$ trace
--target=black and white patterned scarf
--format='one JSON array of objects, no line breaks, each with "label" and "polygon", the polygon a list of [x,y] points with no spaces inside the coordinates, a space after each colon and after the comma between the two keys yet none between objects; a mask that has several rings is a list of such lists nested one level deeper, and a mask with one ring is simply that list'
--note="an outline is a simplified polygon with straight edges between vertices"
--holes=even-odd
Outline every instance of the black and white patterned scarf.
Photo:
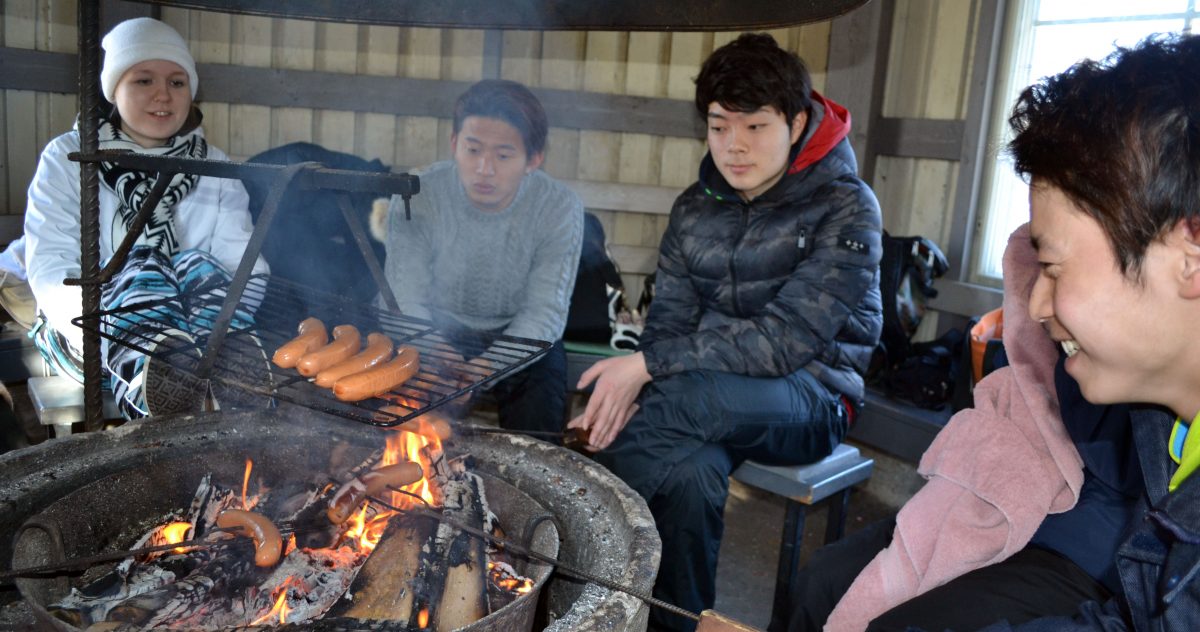
[{"label": "black and white patterned scarf", "polygon": [[[110,163],[100,163],[101,181],[118,197],[120,222],[114,222],[112,229],[113,247],[121,242],[134,222],[138,211],[156,183],[156,174],[126,169]],[[180,250],[174,224],[175,208],[198,183],[199,175],[179,173],[175,175],[134,245],[151,245],[170,257]],[[109,119],[102,117],[99,128],[99,149],[104,150],[130,150],[145,154],[201,159],[207,156],[207,143],[198,124],[170,139],[162,147],[144,148],[128,136]]]}]

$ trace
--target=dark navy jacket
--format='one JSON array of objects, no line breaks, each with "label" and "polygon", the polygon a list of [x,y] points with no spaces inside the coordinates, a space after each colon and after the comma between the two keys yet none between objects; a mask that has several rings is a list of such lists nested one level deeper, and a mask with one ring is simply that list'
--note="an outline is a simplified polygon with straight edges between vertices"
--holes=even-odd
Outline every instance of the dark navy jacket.
[{"label": "dark navy jacket", "polygon": [[758,377],[780,377],[805,368],[829,389],[859,403],[865,394],[862,377],[883,327],[878,267],[881,254],[881,212],[873,192],[856,174],[856,161],[846,137],[850,118],[844,108],[813,93],[815,104],[806,135],[793,149],[792,165],[780,181],[753,201],[743,201],[721,176],[709,155],[702,162],[699,181],[682,193],[676,201],[661,246],[654,299],[640,343],[649,373],[656,379],[688,370],[711,370]]},{"label": "dark navy jacket", "polygon": [[1131,422],[1146,489],[1132,528],[1117,552],[1117,567],[1124,593],[1124,601],[1114,600],[1104,604],[1089,602],[1075,618],[1045,618],[1016,627],[992,626],[989,631],[1014,629],[1020,632],[1081,632],[1085,631],[1192,632],[1200,630],[1200,475],[1191,475],[1171,494],[1167,493],[1168,482],[1177,467],[1168,455],[1167,447],[1174,416],[1160,410],[1144,409],[1131,412]]}]

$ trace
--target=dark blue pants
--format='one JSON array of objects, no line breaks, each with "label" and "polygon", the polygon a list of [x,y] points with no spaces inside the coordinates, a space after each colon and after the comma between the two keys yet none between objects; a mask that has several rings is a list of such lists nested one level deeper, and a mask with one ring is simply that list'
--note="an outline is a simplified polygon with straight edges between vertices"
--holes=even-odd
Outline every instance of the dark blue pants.
[{"label": "dark blue pants", "polygon": [[[566,398],[566,362],[564,344],[560,338],[551,346],[546,355],[533,364],[499,382],[491,391],[496,399],[500,426],[506,429],[561,433],[564,425]],[[561,443],[561,439],[555,440],[549,437],[538,437],[556,443]]]},{"label": "dark blue pants", "polygon": [[[712,371],[691,371],[649,383],[637,400],[641,407],[610,447],[595,457],[646,499],[662,540],[662,558],[653,596],[696,613],[714,605],[717,560],[723,529],[723,510],[727,496],[729,475],[745,458],[768,464],[793,465],[815,462],[827,456],[845,436],[848,423],[843,402],[804,369],[780,378],[759,378]],[[652,607],[650,617],[652,629],[693,630],[696,622]]]}]

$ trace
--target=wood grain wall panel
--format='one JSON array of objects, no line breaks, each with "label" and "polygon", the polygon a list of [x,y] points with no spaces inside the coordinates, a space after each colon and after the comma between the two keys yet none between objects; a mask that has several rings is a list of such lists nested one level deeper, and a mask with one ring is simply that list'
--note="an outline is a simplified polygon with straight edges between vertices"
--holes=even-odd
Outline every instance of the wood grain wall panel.
[{"label": "wood grain wall panel", "polygon": [[620,133],[618,137],[619,143],[617,181],[623,183],[656,185],[660,183],[660,157],[662,153],[663,137],[645,134]]},{"label": "wood grain wall panel", "polygon": [[[396,134],[394,166],[410,170],[436,162],[438,158],[438,147],[448,145],[449,137],[440,137],[438,119],[431,117],[398,117]],[[369,159],[377,156],[363,156]]]},{"label": "wood grain wall panel", "polygon": [[364,26],[365,32],[359,57],[358,69],[360,74],[370,74],[381,77],[395,77],[408,73],[401,70],[405,57],[403,50],[403,33],[394,26]]},{"label": "wood grain wall panel", "polygon": [[5,95],[5,133],[4,160],[8,165],[8,185],[7,197],[4,201],[6,209],[25,209],[25,193],[32,178],[41,147],[38,143],[36,128],[31,122],[35,120],[36,112],[36,93],[29,91],[6,90]]},{"label": "wood grain wall panel", "polygon": [[348,111],[318,110],[314,115],[314,142],[331,150],[358,155],[355,132],[356,126],[356,113]]},{"label": "wood grain wall panel", "polygon": [[691,101],[695,97],[694,80],[704,59],[711,50],[713,35],[704,33],[672,33],[671,38],[670,53],[667,72],[667,97]]},{"label": "wood grain wall panel", "polygon": [[236,65],[258,67],[267,67],[271,65],[273,33],[273,19],[255,16],[234,15],[231,20],[231,63]]},{"label": "wood grain wall panel", "polygon": [[541,32],[529,31],[505,31],[502,36],[501,78],[519,82],[529,86],[539,86],[539,80],[542,50]]},{"label": "wood grain wall panel", "polygon": [[580,132],[576,130],[551,127],[548,134],[546,159],[542,168],[552,177],[563,180],[573,180],[579,178],[580,146]]},{"label": "wood grain wall panel", "polygon": [[578,178],[582,180],[609,181],[617,181],[619,170],[620,146],[620,135],[615,133],[580,130],[579,135],[579,153]]},{"label": "wood grain wall panel", "polygon": [[814,89],[820,92],[824,92],[827,73],[830,39],[831,23],[827,21],[798,27],[798,35],[794,50],[805,62],[812,78]]},{"label": "wood grain wall panel", "polygon": [[[0,152],[0,215],[8,213],[18,213],[23,211],[24,205],[14,206],[10,203],[9,192],[12,186],[10,182],[12,158],[8,153],[7,149],[10,145],[8,135],[8,117],[7,112],[8,90],[0,90],[0,147],[4,147],[6,151]],[[28,160],[27,156],[22,160]],[[4,29],[0,28],[0,33]]]},{"label": "wood grain wall panel", "polygon": [[37,7],[38,3],[36,0],[5,0],[3,7],[5,15],[4,30],[4,44],[11,47],[36,49],[36,34],[39,24]]},{"label": "wood grain wall panel", "polygon": [[673,187],[682,190],[696,181],[700,161],[707,151],[705,142],[701,139],[691,139],[666,137],[662,139],[660,159],[660,185],[666,187]]},{"label": "wood grain wall panel", "polygon": [[353,74],[357,72],[359,55],[358,44],[360,30],[366,30],[370,28],[354,24],[332,23],[321,23],[317,25],[316,36],[315,71],[334,72]]},{"label": "wood grain wall panel", "polygon": [[363,127],[362,134],[360,138],[362,157],[373,158],[378,158],[388,165],[396,164],[396,138],[397,116],[369,113],[360,114],[360,123]]},{"label": "wood grain wall panel", "polygon": [[271,109],[270,142],[270,147],[276,147],[295,142],[313,142],[313,110],[305,108],[282,107]]},{"label": "wood grain wall panel", "polygon": [[224,149],[232,157],[240,161],[272,148],[271,123],[271,108],[265,106],[230,104],[230,118],[238,124],[231,127],[229,137],[229,147]]},{"label": "wood grain wall panel", "polygon": [[230,116],[230,104],[210,102],[199,104],[204,115],[203,124],[203,129],[207,140],[210,144],[219,148],[227,153],[230,145],[231,126],[232,122]]},{"label": "wood grain wall panel", "polygon": [[624,94],[651,97],[665,97],[667,93],[667,63],[670,53],[670,34],[653,32],[637,32],[628,34]]},{"label": "wood grain wall panel", "polygon": [[420,28],[401,28],[399,32],[402,56],[401,68],[402,76],[413,78],[436,79],[441,78],[442,37],[442,31],[438,29]]},{"label": "wood grain wall panel", "polygon": [[582,88],[583,64],[587,33],[567,31],[554,31],[542,33],[542,58],[538,85],[542,87],[569,90],[578,90]]},{"label": "wood grain wall panel", "polygon": [[940,245],[946,244],[950,223],[946,221],[945,214],[954,198],[958,167],[957,162],[938,160],[890,157],[880,156],[876,177],[873,187],[883,210],[884,226],[890,233],[898,235],[923,235],[932,239]]},{"label": "wood grain wall panel", "polygon": [[47,3],[45,11],[46,23],[44,30],[46,41],[38,49],[54,52],[69,53],[75,53],[78,46],[78,31],[77,22],[78,6],[76,0],[52,0]]},{"label": "wood grain wall panel", "polygon": [[444,33],[444,43],[441,78],[454,81],[476,82],[483,78],[483,61],[485,37],[485,32],[481,30],[447,29]]}]

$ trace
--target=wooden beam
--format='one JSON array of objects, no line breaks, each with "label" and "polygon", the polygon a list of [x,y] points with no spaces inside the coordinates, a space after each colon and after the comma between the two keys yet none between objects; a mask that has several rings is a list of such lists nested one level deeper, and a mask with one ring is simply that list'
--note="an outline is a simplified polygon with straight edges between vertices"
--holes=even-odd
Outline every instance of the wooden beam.
[{"label": "wooden beam", "polygon": [[949,120],[890,118],[881,117],[876,120],[872,131],[875,154],[883,155],[916,158],[928,158],[955,161],[959,160],[962,153],[964,122],[959,120]]},{"label": "wooden beam", "polygon": [[[222,64],[198,64],[197,70],[202,79],[199,96],[204,100],[235,104],[367,112],[407,116],[448,117],[453,100],[470,86],[469,82],[405,78],[388,78],[304,70],[280,69]],[[703,137],[704,130],[691,102],[686,100],[595,93],[567,90],[532,88],[545,107],[551,126],[556,127],[692,138]],[[21,68],[22,72],[0,73],[0,88],[69,93],[77,92],[77,55],[0,47],[0,67]]]},{"label": "wooden beam", "polygon": [[967,118],[964,125],[959,168],[947,254],[951,269],[949,276],[961,282],[969,282],[972,274],[972,248],[976,234],[975,228],[987,146],[988,129],[994,100],[993,91],[999,61],[1003,27],[1007,4],[1006,0],[980,0],[978,25],[970,79]]},{"label": "wooden beam", "polygon": [[850,141],[858,160],[860,178],[869,183],[873,182],[877,150],[874,143],[875,126],[881,111],[895,5],[895,0],[877,0],[832,21],[830,36],[830,46],[825,93],[850,111],[852,119]]},{"label": "wooden beam", "polygon": [[675,200],[682,191],[676,188],[655,186],[579,180],[562,181],[579,196],[586,208],[606,210],[668,215]]}]

